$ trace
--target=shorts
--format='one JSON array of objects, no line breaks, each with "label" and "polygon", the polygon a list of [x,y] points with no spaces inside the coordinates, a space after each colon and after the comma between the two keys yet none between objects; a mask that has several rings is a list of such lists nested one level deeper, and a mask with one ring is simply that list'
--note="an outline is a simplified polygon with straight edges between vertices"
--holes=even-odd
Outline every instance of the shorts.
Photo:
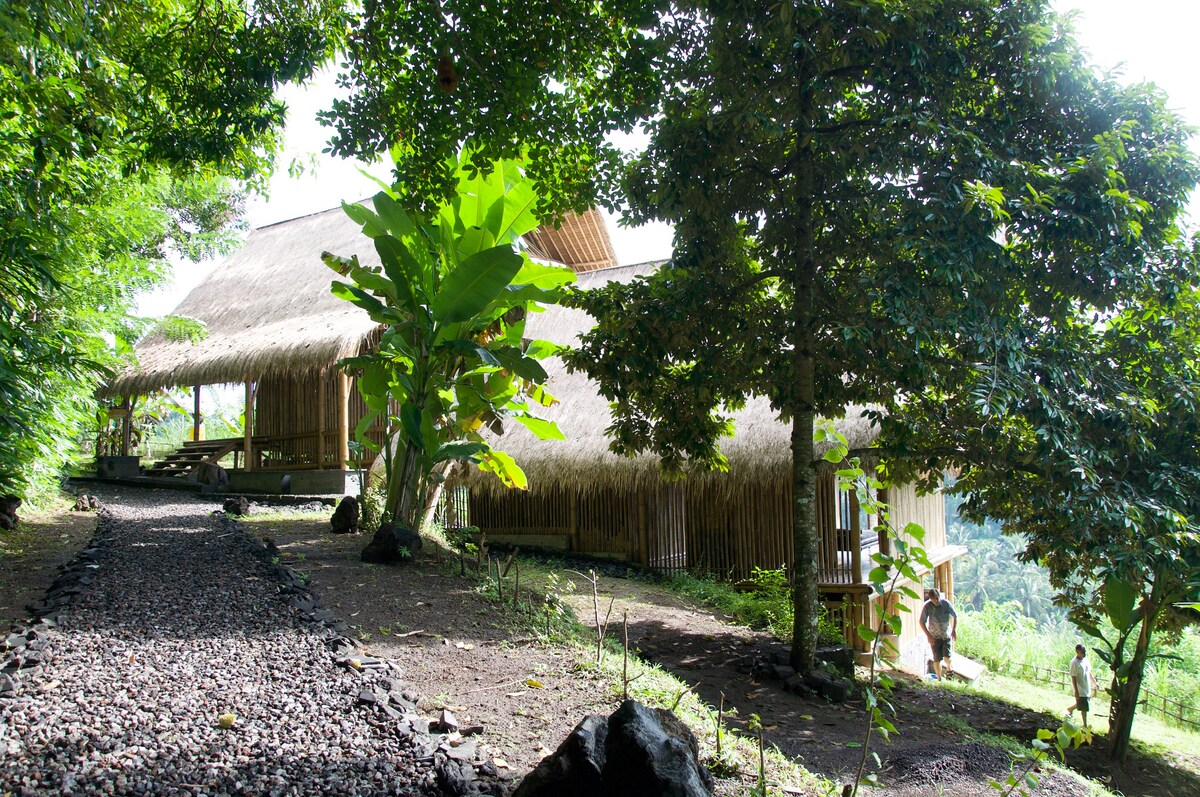
[{"label": "shorts", "polygon": [[948,638],[938,638],[934,637],[931,642],[931,646],[933,654],[933,659],[939,661],[943,659],[949,659],[951,656],[951,640]]},{"label": "shorts", "polygon": [[1085,713],[1090,711],[1089,697],[1080,696],[1076,698],[1075,708]]}]

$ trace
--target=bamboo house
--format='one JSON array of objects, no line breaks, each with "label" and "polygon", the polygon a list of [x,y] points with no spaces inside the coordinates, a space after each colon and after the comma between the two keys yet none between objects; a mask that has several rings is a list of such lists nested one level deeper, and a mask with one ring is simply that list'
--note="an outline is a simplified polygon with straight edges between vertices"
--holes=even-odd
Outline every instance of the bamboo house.
[{"label": "bamboo house", "polygon": [[[119,375],[103,391],[124,423],[120,459],[130,459],[130,404],[134,398],[162,388],[196,387],[192,439],[162,461],[139,470],[136,463],[119,475],[207,482],[228,479],[229,490],[279,492],[284,485],[293,492],[338,493],[355,490],[353,472],[370,466],[374,453],[351,445],[355,428],[368,412],[352,378],[334,367],[339,359],[367,351],[377,339],[378,329],[366,312],[332,295],[329,288],[336,275],[320,260],[322,251],[358,256],[365,265],[379,265],[378,256],[358,225],[338,208],[254,229],[244,244],[195,288],[172,313],[204,322],[208,335],[198,342],[171,340],[157,332],[135,345],[137,364]],[[532,234],[527,242],[532,254],[583,269],[614,265],[615,260],[602,217],[595,211],[569,216],[558,229],[546,228]],[[202,440],[200,385],[243,385],[246,420],[242,437]],[[377,443],[383,439],[381,424],[366,431]]]},{"label": "bamboo house", "polygon": [[[176,454],[142,471],[143,476],[207,480],[217,461],[225,461],[230,490],[276,492],[285,476],[294,492],[353,492],[352,471],[370,466],[369,449],[356,456],[351,437],[367,410],[350,377],[336,369],[337,360],[370,349],[380,332],[365,312],[329,293],[333,274],[319,258],[322,251],[357,255],[364,264],[377,264],[376,254],[359,229],[339,208],[255,229],[245,244],[190,293],[174,312],[203,321],[209,334],[198,343],[172,341],[157,333],[136,345],[137,365],[119,375],[105,392],[127,408],[131,398],[161,388],[223,384],[243,385],[246,423],[243,437],[190,441]],[[468,491],[463,521],[479,528],[492,540],[550,547],[621,559],[650,569],[699,571],[734,580],[748,578],[755,568],[791,567],[790,433],[763,400],[753,400],[735,416],[736,434],[722,444],[730,471],[666,482],[654,457],[621,458],[609,451],[605,430],[611,420],[608,404],[584,374],[569,374],[557,359],[546,362],[551,391],[561,402],[546,412],[567,434],[567,441],[541,441],[521,431],[499,441],[529,475],[529,491],[513,492],[476,470],[465,471],[458,486]],[[861,512],[852,495],[837,491],[831,469],[817,483],[820,590],[856,645],[853,628],[867,616],[869,556],[879,545],[874,519]],[[525,239],[531,255],[573,267],[583,288],[614,280],[627,281],[661,264],[618,266],[600,214],[594,211],[568,218],[560,228],[542,228]],[[895,527],[914,521],[925,527],[934,585],[953,595],[952,560],[964,549],[946,544],[943,496],[919,494],[913,484],[887,491]],[[592,324],[584,312],[554,306],[528,319],[528,336],[570,344]],[[870,446],[875,430],[860,412],[837,422],[853,448]],[[915,630],[909,622],[902,643],[912,648]],[[378,442],[384,432],[378,425],[366,432]],[[200,413],[197,405],[193,427],[199,439]]]},{"label": "bamboo house", "polygon": [[[690,570],[736,581],[751,577],[755,568],[792,570],[792,507],[790,427],[779,420],[766,399],[752,399],[734,418],[736,433],[721,444],[729,464],[728,472],[692,475],[681,481],[664,480],[655,456],[621,457],[611,452],[605,431],[612,421],[609,406],[596,384],[580,373],[570,373],[557,358],[544,363],[550,378],[548,389],[560,402],[543,413],[558,423],[568,440],[539,440],[520,431],[497,440],[497,445],[515,458],[529,477],[528,491],[511,491],[472,468],[464,472],[461,484],[469,489],[469,520],[491,540],[564,549],[620,559],[655,571]],[[864,647],[852,630],[866,619],[871,554],[879,549],[876,520],[861,511],[853,494],[837,489],[832,466],[821,470],[817,483],[820,592],[847,632],[848,641]],[[931,560],[933,586],[953,595],[952,560],[966,549],[946,544],[945,503],[941,493],[920,494],[913,483],[891,488],[882,497],[891,508],[891,522],[896,529],[914,521],[926,530],[924,544]],[[556,306],[527,320],[527,335],[570,345],[594,323],[584,311]],[[659,262],[580,271],[578,287],[588,288],[614,281],[627,282],[660,266]],[[853,449],[869,447],[877,432],[859,408],[835,423]],[[903,648],[921,650],[911,621],[899,640]],[[908,607],[920,611],[919,601]]]}]

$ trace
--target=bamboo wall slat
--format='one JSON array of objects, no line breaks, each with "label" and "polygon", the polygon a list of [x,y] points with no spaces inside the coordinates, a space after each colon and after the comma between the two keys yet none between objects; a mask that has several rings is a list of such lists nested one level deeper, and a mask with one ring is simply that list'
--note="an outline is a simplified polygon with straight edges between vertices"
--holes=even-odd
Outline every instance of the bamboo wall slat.
[{"label": "bamboo wall slat", "polygon": [[[294,378],[263,379],[258,384],[253,423],[255,436],[269,438],[259,454],[262,469],[336,469],[341,467],[338,454],[338,373],[332,369],[323,375],[314,373]],[[348,406],[351,431],[367,413],[367,406],[351,381]],[[380,423],[368,430],[368,435],[379,445],[383,440],[383,429]],[[375,456],[374,452],[366,450],[362,462],[352,462],[351,467],[369,467]]]}]

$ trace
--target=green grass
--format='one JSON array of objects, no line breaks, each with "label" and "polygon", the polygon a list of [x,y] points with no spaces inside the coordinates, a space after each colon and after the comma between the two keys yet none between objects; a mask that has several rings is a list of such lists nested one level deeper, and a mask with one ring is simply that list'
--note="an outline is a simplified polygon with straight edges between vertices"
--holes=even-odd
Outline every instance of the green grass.
[{"label": "green grass", "polygon": [[[739,589],[728,583],[689,574],[675,575],[662,582],[662,586],[680,595],[690,598],[733,617],[740,623],[756,629],[765,630],[777,638],[785,641],[791,639],[794,615],[791,594],[783,569],[775,570],[756,569],[745,589]],[[842,632],[823,609],[819,617],[819,633],[823,644],[841,644],[843,640]]]}]

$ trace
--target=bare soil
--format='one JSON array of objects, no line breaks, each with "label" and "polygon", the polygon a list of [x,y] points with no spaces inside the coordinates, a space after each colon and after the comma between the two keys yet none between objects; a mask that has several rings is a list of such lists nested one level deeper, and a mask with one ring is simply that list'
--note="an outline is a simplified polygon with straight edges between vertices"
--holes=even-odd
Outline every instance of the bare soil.
[{"label": "bare soil", "polygon": [[54,579],[58,566],[70,561],[90,540],[96,528],[95,514],[90,512],[74,512],[57,509],[43,513],[21,512],[21,522],[11,531],[0,531],[0,626],[5,627],[29,616],[25,605],[43,597],[50,582]]},{"label": "bare soil", "polygon": [[[245,526],[254,536],[273,538],[289,567],[309,575],[324,607],[339,613],[355,626],[366,652],[396,660],[422,692],[420,708],[432,715],[448,707],[463,725],[482,724],[481,739],[500,765],[518,778],[553,750],[587,713],[611,713],[619,699],[609,684],[578,664],[573,650],[543,643],[509,612],[476,591],[476,579],[458,577],[456,562],[435,562],[430,551],[411,564],[395,567],[366,566],[358,560],[365,535],[331,535],[327,511],[308,516],[246,518]],[[751,677],[752,661],[784,650],[779,642],[762,633],[739,626],[650,582],[601,576],[601,615],[614,599],[609,633],[617,633],[627,612],[631,647],[692,686],[706,702],[737,710],[729,722],[744,726],[751,712],[762,717],[768,741],[812,771],[841,783],[852,777],[862,752],[864,714],[861,700],[841,705],[790,694],[771,682],[758,682]],[[1038,728],[1058,726],[1055,718],[976,696],[903,679],[893,696],[900,734],[889,744],[871,741],[882,761],[880,777],[889,786],[869,793],[900,797],[923,795],[995,795],[988,782],[1008,775],[1008,755],[998,747],[964,740],[970,729],[1007,735],[1027,744]],[[1125,767],[1109,767],[1101,737],[1092,747],[1070,753],[1068,764],[1084,775],[1126,795],[1190,797],[1200,793],[1200,756],[1193,751],[1178,752],[1175,762],[1134,751]],[[34,584],[48,585],[56,562],[70,557],[58,546],[44,546],[17,558],[0,557],[0,608],[25,603]],[[1042,771],[1038,794],[1087,795],[1090,789],[1066,773]],[[44,536],[84,542],[88,525],[64,512]],[[580,587],[568,600],[583,623],[594,624],[591,588],[577,576],[571,576]],[[718,794],[742,794],[746,780],[719,781]]]}]

